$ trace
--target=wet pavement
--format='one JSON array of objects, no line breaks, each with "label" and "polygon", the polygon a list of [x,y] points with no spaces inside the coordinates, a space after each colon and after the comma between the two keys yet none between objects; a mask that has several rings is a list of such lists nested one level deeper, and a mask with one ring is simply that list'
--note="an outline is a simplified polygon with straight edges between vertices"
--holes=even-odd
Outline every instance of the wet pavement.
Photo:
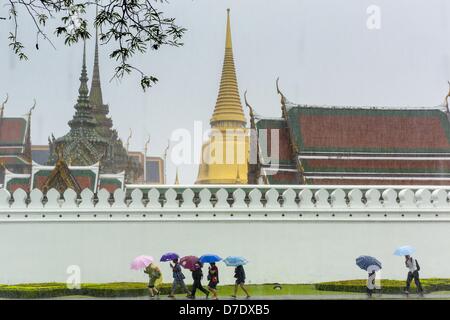
[{"label": "wet pavement", "polygon": [[[236,299],[229,297],[220,297],[220,300],[240,301],[263,300],[418,300],[422,299],[429,300],[450,300],[450,293],[438,293],[433,293],[427,294],[422,297],[416,294],[410,294],[409,296],[397,294],[384,294],[380,295],[376,294],[371,297],[373,298],[368,298],[366,294],[340,294],[308,295],[285,295],[263,296],[252,296],[249,300],[244,297],[239,297]],[[69,296],[65,297],[52,298],[51,300],[147,300],[149,301],[154,300],[147,296],[133,297],[107,298],[102,298],[82,296]],[[181,296],[176,298],[176,300],[180,300],[191,301],[191,299]],[[159,300],[175,300],[166,296],[161,296]],[[204,296],[198,296],[195,300],[205,300]],[[212,301],[212,299],[207,299]]]}]

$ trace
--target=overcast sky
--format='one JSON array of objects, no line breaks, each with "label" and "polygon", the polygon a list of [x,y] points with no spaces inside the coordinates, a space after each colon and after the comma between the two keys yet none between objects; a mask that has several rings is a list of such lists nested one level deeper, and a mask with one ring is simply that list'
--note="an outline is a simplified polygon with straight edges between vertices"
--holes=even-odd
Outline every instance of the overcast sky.
[{"label": "overcast sky", "polygon": [[[134,61],[160,79],[156,86],[144,93],[139,85],[137,76],[109,83],[115,63],[109,60],[107,47],[101,46],[101,75],[105,102],[109,103],[112,120],[124,141],[131,126],[134,130],[130,149],[142,150],[147,134],[151,135],[149,154],[161,156],[173,131],[180,128],[193,129],[194,121],[202,121],[207,128],[216,101],[223,59],[225,38],[226,8],[231,8],[231,14],[234,54],[242,101],[244,91],[248,89],[248,99],[260,115],[280,116],[279,97],[276,93],[275,80],[279,75],[281,88],[290,100],[297,103],[339,105],[420,106],[435,106],[441,104],[448,89],[447,81],[450,77],[450,4],[446,0],[215,0],[173,0],[161,7],[167,16],[176,17],[178,23],[188,29],[181,48],[168,47],[139,58]],[[56,50],[42,41],[40,51],[34,50],[35,33],[31,21],[24,15],[20,22],[20,40],[25,43],[30,60],[25,62],[18,61],[9,49],[7,36],[13,24],[0,20],[0,100],[8,92],[11,97],[6,109],[7,117],[25,114],[36,97],[38,104],[33,117],[32,144],[47,144],[47,137],[53,132],[57,138],[69,130],[67,123],[73,116],[79,82],[82,53],[82,44],[67,48],[60,39],[54,39]],[[377,5],[381,11],[381,29],[367,29],[367,7]],[[197,165],[179,167],[180,183],[194,183],[197,173]],[[87,43],[89,74],[91,78],[94,45],[93,41]],[[175,166],[169,162],[167,173],[169,183],[174,182]],[[4,0],[0,0],[0,16],[6,16]]]}]

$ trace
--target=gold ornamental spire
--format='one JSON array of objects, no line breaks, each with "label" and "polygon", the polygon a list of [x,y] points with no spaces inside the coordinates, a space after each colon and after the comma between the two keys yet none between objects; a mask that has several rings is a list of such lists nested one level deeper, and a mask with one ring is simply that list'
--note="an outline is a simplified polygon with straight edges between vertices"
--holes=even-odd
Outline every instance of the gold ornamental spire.
[{"label": "gold ornamental spire", "polygon": [[177,185],[181,184],[180,183],[179,181],[178,166],[176,169],[176,175],[174,184]]},{"label": "gold ornamental spire", "polygon": [[245,127],[246,121],[240,99],[233,54],[232,43],[230,17],[230,9],[227,9],[227,21],[226,34],[225,53],[219,92],[214,112],[210,122],[212,127]]}]

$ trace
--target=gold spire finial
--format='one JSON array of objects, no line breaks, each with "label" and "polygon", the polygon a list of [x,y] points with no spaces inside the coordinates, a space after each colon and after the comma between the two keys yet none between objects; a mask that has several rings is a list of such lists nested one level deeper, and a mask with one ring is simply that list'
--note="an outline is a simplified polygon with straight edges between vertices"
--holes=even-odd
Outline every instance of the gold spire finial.
[{"label": "gold spire finial", "polygon": [[163,157],[164,159],[163,167],[164,169],[164,181],[163,183],[165,184],[167,180],[166,171],[167,171],[166,169],[167,165],[166,167],[167,161],[167,156],[170,146],[170,139],[168,139],[167,147],[165,148]]},{"label": "gold spire finial", "polygon": [[286,103],[286,98],[282,92],[281,91],[279,87],[279,77],[277,77],[276,82],[276,86],[277,92],[281,97],[281,102],[284,107]]},{"label": "gold spire finial", "polygon": [[448,101],[448,100],[450,96],[450,81],[448,81],[449,87],[449,91],[446,97],[445,96],[444,104],[445,108],[446,106],[447,112],[450,112]]},{"label": "gold spire finial", "polygon": [[170,139],[169,139],[166,147],[164,151],[164,158],[166,161],[168,151],[170,147]]},{"label": "gold spire finial", "polygon": [[240,99],[233,54],[232,45],[231,28],[230,15],[228,10],[227,15],[226,37],[225,52],[222,73],[218,97],[216,103],[213,115],[211,119],[211,125],[214,127],[218,125],[220,126],[239,127],[245,127],[246,122]]},{"label": "gold spire finial", "polygon": [[130,141],[132,137],[132,130],[130,127],[129,131],[130,131],[129,135],[127,139],[126,146],[127,153],[128,153],[130,144]]},{"label": "gold spire finial", "polygon": [[244,94],[244,100],[246,105],[249,109],[250,123],[252,129],[254,129],[256,128],[255,119],[254,109],[253,108],[249,103],[247,99],[247,89]]},{"label": "gold spire finial", "polygon": [[147,154],[148,147],[150,140],[150,135],[148,135],[148,138],[145,143],[144,148],[144,155],[146,158]]},{"label": "gold spire finial", "polygon": [[249,109],[249,113],[251,118],[254,118],[254,111],[252,106],[248,103],[247,96],[247,89],[244,93],[244,100],[246,105]]},{"label": "gold spire finial", "polygon": [[231,29],[230,16],[230,10],[228,7],[227,12],[227,17],[226,42],[226,48],[231,49],[232,47]]},{"label": "gold spire finial", "polygon": [[5,105],[8,102],[9,96],[7,92],[6,97],[6,98],[2,104],[0,110],[0,118],[3,118],[3,116]]},{"label": "gold spire finial", "polygon": [[174,184],[177,185],[181,184],[179,182],[179,181],[178,166],[176,169],[176,175]]},{"label": "gold spire finial", "polygon": [[28,119],[30,119],[32,114],[32,111],[35,109],[36,105],[36,99],[33,99],[34,102],[32,107],[30,109],[28,113],[27,112]]}]

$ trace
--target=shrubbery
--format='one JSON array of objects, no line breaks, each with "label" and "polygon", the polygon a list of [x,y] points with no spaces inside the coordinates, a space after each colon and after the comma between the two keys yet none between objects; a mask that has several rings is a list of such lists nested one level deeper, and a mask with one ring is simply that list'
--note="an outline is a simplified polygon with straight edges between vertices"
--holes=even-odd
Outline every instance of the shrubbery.
[{"label": "shrubbery", "polygon": [[[0,285],[0,297],[5,298],[27,299],[48,298],[63,296],[68,296],[79,295],[97,297],[126,297],[143,296],[148,294],[147,284],[133,282],[129,283],[124,282],[120,283],[92,284],[82,284],[80,289],[68,289],[66,283],[47,283],[31,284],[9,285]],[[169,294],[171,288],[171,284],[162,284],[160,288],[161,294]]]},{"label": "shrubbery", "polygon": [[[80,289],[68,289],[66,283],[41,283],[10,285],[0,285],[0,298],[27,299],[52,298],[66,296],[79,296],[107,298],[120,297],[129,297],[148,296],[148,291],[147,284],[138,282],[119,282],[115,283],[93,284],[89,283],[82,284]],[[282,290],[275,290],[273,285],[249,285],[249,289],[253,295],[263,295],[292,294],[296,295],[311,294],[316,295],[321,293],[314,290],[334,292],[362,293],[366,292],[366,279],[354,280],[320,283],[313,285],[282,284]],[[450,279],[422,279],[421,281],[425,291],[429,292],[442,291],[450,291]],[[381,280],[381,293],[398,294],[403,292],[406,281],[394,280]],[[160,289],[161,295],[169,295],[171,288],[171,284],[161,284]],[[225,286],[220,286],[221,295],[231,295],[233,286],[227,285]],[[416,291],[415,286],[412,282],[411,292]],[[192,287],[188,285],[188,290]],[[179,291],[175,293],[183,293]]]},{"label": "shrubbery", "polygon": [[[329,291],[352,292],[366,292],[366,287],[367,281],[365,278],[360,280],[337,281],[335,282],[327,282],[315,284],[315,289],[323,291]],[[441,291],[450,291],[450,279],[441,279],[433,278],[431,279],[421,279],[421,283],[423,288],[426,292]],[[381,279],[381,292],[386,293],[398,294],[403,292],[405,287],[405,281],[395,280]],[[414,282],[412,282],[410,291],[413,292],[416,290]]]}]

